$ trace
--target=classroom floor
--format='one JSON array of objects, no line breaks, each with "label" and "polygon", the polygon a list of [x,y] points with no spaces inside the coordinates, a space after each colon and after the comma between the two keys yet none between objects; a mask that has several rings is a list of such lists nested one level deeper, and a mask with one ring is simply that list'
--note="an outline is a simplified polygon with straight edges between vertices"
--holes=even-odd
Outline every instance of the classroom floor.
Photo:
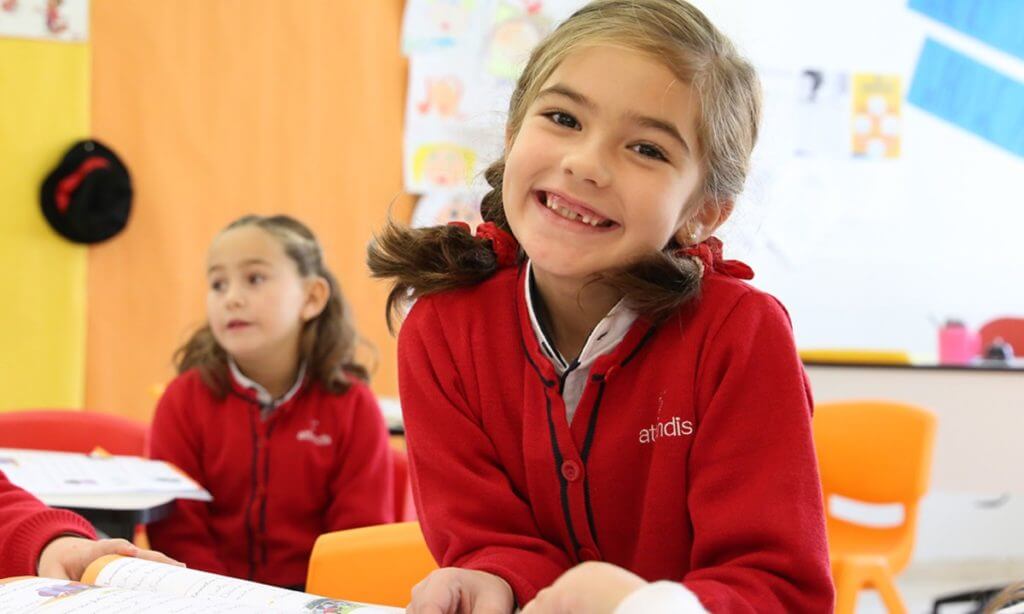
[{"label": "classroom floor", "polygon": [[[1012,583],[1024,579],[1024,560],[1007,561],[979,561],[968,563],[933,563],[925,565],[911,565],[896,581],[910,614],[931,614],[933,601],[936,597],[983,587]],[[875,591],[863,591],[859,597],[856,612],[860,614],[886,614],[887,610]],[[950,605],[942,608],[939,614],[963,614],[973,611],[967,607]]]}]

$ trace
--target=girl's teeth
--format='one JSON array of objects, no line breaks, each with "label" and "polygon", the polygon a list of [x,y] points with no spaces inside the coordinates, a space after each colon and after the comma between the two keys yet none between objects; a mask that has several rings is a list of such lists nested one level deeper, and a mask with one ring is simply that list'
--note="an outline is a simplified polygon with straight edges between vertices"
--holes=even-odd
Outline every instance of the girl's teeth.
[{"label": "girl's teeth", "polygon": [[566,208],[561,207],[556,204],[559,197],[549,194],[546,199],[545,205],[555,213],[567,219],[574,221],[579,221],[585,224],[591,225],[593,227],[606,226],[608,221],[598,218],[579,214]]}]

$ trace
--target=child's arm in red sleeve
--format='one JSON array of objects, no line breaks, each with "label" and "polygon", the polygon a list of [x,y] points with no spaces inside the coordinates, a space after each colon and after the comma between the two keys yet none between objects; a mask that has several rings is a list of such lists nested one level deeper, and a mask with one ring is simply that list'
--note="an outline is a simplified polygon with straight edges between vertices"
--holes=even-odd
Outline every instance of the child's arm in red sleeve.
[{"label": "child's arm in red sleeve", "polygon": [[499,576],[511,585],[519,604],[524,604],[572,565],[564,551],[541,536],[528,503],[513,489],[487,433],[483,430],[477,413],[467,403],[458,371],[443,333],[444,327],[432,302],[422,298],[407,317],[399,336],[399,383],[410,458],[410,470],[421,525],[430,549],[440,564],[482,571]]},{"label": "child's arm in red sleeve", "polygon": [[27,575],[36,575],[39,558],[42,551],[50,541],[63,535],[71,535],[95,539],[96,535],[91,525],[83,517],[68,511],[49,508],[35,497],[12,483],[0,471],[0,578]]},{"label": "child's arm in red sleeve", "polygon": [[767,294],[751,293],[740,299],[704,350],[697,385],[697,430],[690,463],[691,486],[687,495],[694,533],[693,570],[683,580],[710,612],[831,612],[834,599],[829,567],[821,489],[811,434],[812,402],[809,387],[796,351],[787,314],[778,302]]},{"label": "child's arm in red sleeve", "polygon": [[331,482],[332,501],[329,507],[326,524],[329,531],[386,523],[394,521],[394,505],[393,468],[387,429],[376,400],[368,387],[360,383],[355,383],[344,394],[349,396],[347,407],[349,411],[346,430],[341,435],[338,470]]}]

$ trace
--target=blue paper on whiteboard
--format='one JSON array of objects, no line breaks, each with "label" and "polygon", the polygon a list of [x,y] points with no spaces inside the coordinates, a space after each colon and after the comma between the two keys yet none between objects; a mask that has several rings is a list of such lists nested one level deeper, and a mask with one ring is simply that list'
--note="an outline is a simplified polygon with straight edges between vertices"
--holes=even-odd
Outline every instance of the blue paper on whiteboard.
[{"label": "blue paper on whiteboard", "polygon": [[1018,0],[910,0],[908,7],[1005,52],[1024,59],[1024,1]]},{"label": "blue paper on whiteboard", "polygon": [[1024,157],[1024,84],[931,39],[927,39],[917,64],[908,96],[910,103],[1019,156]]}]

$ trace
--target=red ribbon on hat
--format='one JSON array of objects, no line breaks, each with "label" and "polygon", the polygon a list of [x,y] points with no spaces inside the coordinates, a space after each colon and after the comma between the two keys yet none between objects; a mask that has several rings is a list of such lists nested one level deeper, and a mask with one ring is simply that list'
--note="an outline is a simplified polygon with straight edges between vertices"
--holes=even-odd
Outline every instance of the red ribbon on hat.
[{"label": "red ribbon on hat", "polygon": [[754,278],[754,271],[746,264],[737,260],[724,260],[723,255],[723,244],[717,237],[710,237],[697,245],[677,249],[676,254],[697,259],[703,264],[703,276],[707,275],[708,271],[713,270],[738,279],[748,280]]},{"label": "red ribbon on hat", "polygon": [[[499,268],[516,265],[519,246],[516,239],[508,232],[500,228],[492,222],[485,222],[478,225],[476,229],[475,237],[488,240],[495,254]],[[459,221],[452,221],[447,225],[458,227],[469,233],[470,229],[469,224]]]},{"label": "red ribbon on hat", "polygon": [[62,214],[66,213],[70,203],[71,196],[77,189],[88,174],[95,170],[109,167],[110,163],[107,159],[99,156],[90,156],[83,161],[76,170],[58,182],[55,189],[55,202],[58,212]]}]

